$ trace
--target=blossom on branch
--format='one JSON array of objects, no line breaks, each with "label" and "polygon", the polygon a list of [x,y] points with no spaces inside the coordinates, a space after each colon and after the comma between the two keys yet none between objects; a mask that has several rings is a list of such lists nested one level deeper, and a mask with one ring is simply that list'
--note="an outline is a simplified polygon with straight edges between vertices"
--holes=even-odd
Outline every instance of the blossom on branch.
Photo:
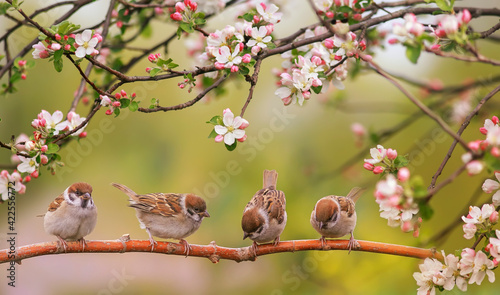
[{"label": "blossom on branch", "polygon": [[223,120],[223,125],[215,125],[214,129],[217,134],[221,136],[215,138],[217,142],[222,137],[225,144],[230,146],[234,144],[236,140],[240,141],[244,141],[246,138],[244,129],[248,126],[248,121],[247,121],[239,116],[234,117],[234,115],[230,109],[225,109],[223,114],[222,122]]},{"label": "blossom on branch", "polygon": [[93,37],[92,34],[92,30],[88,29],[86,29],[80,34],[76,34],[75,39],[75,45],[76,49],[75,54],[78,58],[83,58],[87,55],[91,55],[95,54],[94,52],[95,48],[99,42],[97,37]]}]

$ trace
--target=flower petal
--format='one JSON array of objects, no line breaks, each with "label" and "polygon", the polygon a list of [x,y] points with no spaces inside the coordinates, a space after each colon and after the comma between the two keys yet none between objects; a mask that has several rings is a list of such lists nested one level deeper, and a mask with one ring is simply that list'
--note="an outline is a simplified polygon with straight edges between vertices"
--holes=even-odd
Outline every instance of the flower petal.
[{"label": "flower petal", "polygon": [[225,135],[228,131],[227,127],[220,125],[216,125],[214,128],[215,132],[220,135]]},{"label": "flower petal", "polygon": [[225,126],[231,126],[233,125],[234,115],[231,111],[228,111],[224,114],[223,118],[223,122]]},{"label": "flower petal", "polygon": [[235,142],[235,138],[233,134],[234,133],[229,132],[228,133],[224,135],[224,140],[225,144],[230,145],[231,145]]},{"label": "flower petal", "polygon": [[87,42],[92,38],[92,31],[89,29],[87,29],[83,31],[82,35],[81,35],[83,40]]},{"label": "flower petal", "polygon": [[240,139],[244,137],[245,135],[245,131],[240,129],[237,129],[232,132],[232,133],[236,139]]}]

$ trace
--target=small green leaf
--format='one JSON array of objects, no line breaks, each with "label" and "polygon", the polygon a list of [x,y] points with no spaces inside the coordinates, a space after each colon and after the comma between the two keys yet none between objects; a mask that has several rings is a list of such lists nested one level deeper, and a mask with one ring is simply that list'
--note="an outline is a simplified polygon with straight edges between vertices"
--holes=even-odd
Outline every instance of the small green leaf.
[{"label": "small green leaf", "polygon": [[213,117],[208,121],[205,123],[207,123],[215,125],[223,125],[222,118],[222,116],[218,115],[217,115]]},{"label": "small green leaf", "polygon": [[315,92],[313,93],[319,94],[321,92],[322,86],[318,86],[316,87],[312,86],[311,89]]},{"label": "small green leaf", "polygon": [[413,63],[416,64],[419,58],[421,51],[421,46],[407,45],[405,45],[407,49],[406,50],[406,55],[409,60]]},{"label": "small green leaf", "polygon": [[225,144],[225,148],[226,147],[228,151],[232,151],[236,148],[237,144],[237,141],[236,141],[231,145],[229,145]]},{"label": "small green leaf", "polygon": [[252,22],[253,21],[253,17],[254,15],[250,13],[247,13],[243,15],[242,18],[248,22]]},{"label": "small green leaf", "polygon": [[173,69],[179,66],[179,65],[174,63],[170,63],[168,67],[169,69]]},{"label": "small green leaf", "polygon": [[59,145],[51,143],[50,142],[47,146],[48,148],[46,152],[46,154],[54,154],[58,152],[59,150]]},{"label": "small green leaf", "polygon": [[484,157],[484,161],[486,164],[487,168],[489,172],[500,171],[500,160],[489,153],[485,153]]},{"label": "small green leaf", "polygon": [[9,3],[0,3],[0,15],[2,15],[6,14],[8,10],[12,7]]},{"label": "small green leaf", "polygon": [[454,0],[435,0],[436,5],[442,10],[446,11],[450,11],[451,12],[453,8],[454,4]]},{"label": "small green leaf", "polygon": [[423,220],[429,220],[433,215],[434,214],[434,210],[432,208],[427,202],[423,201],[419,203],[419,213]]},{"label": "small green leaf", "polygon": [[214,138],[219,134],[216,133],[214,129],[213,128],[210,134],[209,134],[208,138]]},{"label": "small green leaf", "polygon": [[158,73],[162,71],[162,69],[158,68],[153,68],[149,73],[150,76],[153,77],[157,75]]},{"label": "small green leaf", "polygon": [[139,106],[138,102],[136,101],[132,101],[129,106],[129,110],[132,112],[134,112],[138,110]]},{"label": "small green leaf", "polygon": [[396,168],[400,168],[408,166],[409,162],[409,161],[406,157],[402,155],[398,155],[394,161]]},{"label": "small green leaf", "polygon": [[180,23],[179,26],[179,28],[188,33],[193,33],[194,31],[194,29],[192,25],[188,23]]},{"label": "small green leaf", "polygon": [[130,104],[130,100],[126,98],[123,98],[119,100],[121,105],[120,104],[120,108],[127,108]]},{"label": "small green leaf", "polygon": [[19,72],[17,72],[13,74],[10,79],[10,83],[13,83],[19,80],[20,78],[21,80],[21,73]]},{"label": "small green leaf", "polygon": [[249,69],[247,67],[243,66],[240,65],[239,68],[239,73],[243,75],[248,75],[249,73]]},{"label": "small green leaf", "polygon": [[62,57],[63,53],[63,49],[61,49],[59,50],[54,52],[54,65],[55,69],[57,72],[61,72],[63,68],[63,62]]},{"label": "small green leaf", "polygon": [[120,108],[116,108],[114,109],[115,119],[118,115],[119,117],[120,112]]}]

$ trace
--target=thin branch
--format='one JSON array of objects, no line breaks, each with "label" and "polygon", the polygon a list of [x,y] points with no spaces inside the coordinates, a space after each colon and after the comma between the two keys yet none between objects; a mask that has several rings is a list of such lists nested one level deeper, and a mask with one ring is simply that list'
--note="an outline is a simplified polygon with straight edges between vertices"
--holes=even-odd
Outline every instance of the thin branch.
[{"label": "thin branch", "polygon": [[262,59],[258,58],[254,66],[254,72],[252,76],[253,77],[247,77],[247,80],[250,84],[249,94],[245,103],[242,109],[240,116],[243,117],[244,114],[253,96],[254,89],[257,83],[258,78],[262,61]]},{"label": "thin branch", "polygon": [[198,102],[200,100],[209,92],[213,89],[217,87],[227,78],[227,74],[225,74],[222,76],[216,81],[193,99],[187,102],[178,105],[166,107],[162,107],[160,106],[153,108],[139,108],[138,111],[145,113],[149,113],[161,111],[165,112],[173,110],[180,110],[191,106]]},{"label": "thin branch", "polygon": [[496,24],[491,28],[485,31],[480,33],[480,38],[486,38],[488,37],[495,32],[500,29],[500,22],[499,22]]},{"label": "thin branch", "polygon": [[[221,259],[226,260],[232,260],[238,262],[255,260],[257,256],[287,252],[318,250],[348,250],[348,240],[327,240],[325,248],[322,248],[321,242],[318,238],[317,240],[305,240],[283,241],[276,246],[272,244],[257,245],[256,256],[253,255],[251,247],[235,248],[230,248],[218,246],[213,242],[208,245],[199,245],[191,244],[188,256],[208,258],[212,263],[218,263]],[[129,235],[125,235],[117,240],[93,241],[87,241],[87,244],[83,250],[79,242],[69,242],[66,253],[114,253],[137,252],[155,253],[184,256],[186,255],[186,250],[183,244],[159,241],[152,251],[149,240],[130,240]],[[442,255],[434,249],[424,249],[400,245],[358,240],[361,248],[352,251],[359,251],[393,255],[423,259],[428,257],[432,257],[441,260],[443,259]],[[12,254],[9,249],[0,250],[0,263],[6,263],[11,261],[15,261],[19,262],[24,259],[40,256],[56,254],[65,254],[63,250],[58,247],[58,242],[46,242],[16,248],[15,257],[10,257],[8,253]]]},{"label": "thin branch", "polygon": [[[469,114],[465,119],[461,126],[457,132],[457,136],[461,136],[461,135],[468,126],[473,118],[479,111],[486,102],[497,93],[500,91],[500,85],[499,85],[484,97]],[[458,140],[454,140],[449,149],[438,169],[433,176],[430,184],[428,188],[429,190],[433,189],[437,181],[449,159],[450,159],[455,148]]]},{"label": "thin branch", "polygon": [[425,197],[425,202],[429,202],[436,193],[444,187],[449,184],[457,178],[460,174],[466,170],[467,163],[466,163],[464,164],[463,164],[456,170],[450,176],[440,183],[429,190],[427,195]]},{"label": "thin branch", "polygon": [[429,117],[438,123],[439,126],[447,133],[462,145],[465,150],[474,153],[470,149],[465,141],[450,128],[446,122],[439,116],[435,114],[435,113],[419,100],[416,98],[409,92],[398,82],[392,77],[384,71],[376,64],[372,61],[368,62],[375,70],[378,73],[385,78],[399,89],[406,96],[419,108]]}]

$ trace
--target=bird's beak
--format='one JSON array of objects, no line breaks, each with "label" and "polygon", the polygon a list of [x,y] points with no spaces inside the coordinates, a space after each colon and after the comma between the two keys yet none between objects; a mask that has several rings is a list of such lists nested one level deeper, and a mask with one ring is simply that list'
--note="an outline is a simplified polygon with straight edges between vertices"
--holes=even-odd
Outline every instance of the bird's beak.
[{"label": "bird's beak", "polygon": [[83,200],[87,200],[91,198],[91,195],[89,193],[85,193],[85,194],[81,196]]},{"label": "bird's beak", "polygon": [[247,238],[248,236],[249,238],[249,234],[245,232],[243,238],[243,240]]},{"label": "bird's beak", "polygon": [[210,214],[206,211],[204,211],[201,215],[204,217],[210,217]]}]

